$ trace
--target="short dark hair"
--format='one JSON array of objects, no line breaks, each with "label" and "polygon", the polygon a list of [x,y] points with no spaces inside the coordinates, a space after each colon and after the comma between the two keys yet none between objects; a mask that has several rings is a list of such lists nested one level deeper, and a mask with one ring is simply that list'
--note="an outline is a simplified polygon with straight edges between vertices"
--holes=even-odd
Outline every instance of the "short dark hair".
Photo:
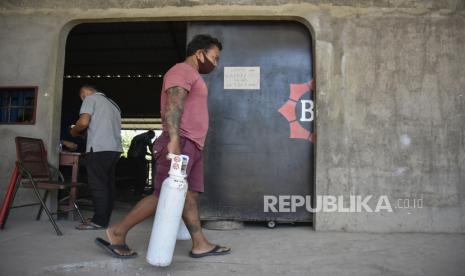
[{"label": "short dark hair", "polygon": [[155,135],[155,132],[152,130],[148,130],[147,133],[152,139]]},{"label": "short dark hair", "polygon": [[89,84],[85,84],[81,86],[81,89],[88,89],[94,91],[98,91],[97,87],[95,85]]},{"label": "short dark hair", "polygon": [[188,43],[186,51],[186,56],[188,57],[194,55],[197,50],[208,50],[215,46],[219,48],[219,50],[222,50],[222,45],[220,41],[216,38],[212,37],[211,35],[205,34],[201,34],[194,36],[192,40]]}]

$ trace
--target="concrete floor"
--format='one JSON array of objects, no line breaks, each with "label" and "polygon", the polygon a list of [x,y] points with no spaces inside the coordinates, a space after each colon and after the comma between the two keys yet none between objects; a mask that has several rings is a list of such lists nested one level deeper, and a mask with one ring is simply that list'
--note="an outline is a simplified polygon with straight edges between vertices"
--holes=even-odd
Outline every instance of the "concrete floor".
[{"label": "concrete floor", "polygon": [[[274,229],[270,229],[257,225],[250,225],[240,230],[226,231],[215,231],[205,230],[207,237],[213,242],[232,246],[233,252],[230,256],[212,257],[197,260],[189,258],[190,241],[178,241],[172,265],[167,268],[158,268],[150,266],[145,260],[145,256],[152,222],[146,221],[131,231],[128,240],[129,245],[139,252],[140,257],[130,260],[121,260],[112,258],[94,244],[94,237],[105,235],[103,231],[83,231],[74,230],[75,223],[61,219],[58,223],[65,235],[57,237],[47,220],[37,221],[33,220],[33,214],[26,211],[14,210],[11,215],[6,229],[0,232],[0,275],[7,275],[356,275],[360,276],[365,275],[465,275],[465,235],[437,234],[386,234],[315,232],[308,227],[301,227],[281,225]],[[115,221],[127,211],[120,209],[114,215]]]}]

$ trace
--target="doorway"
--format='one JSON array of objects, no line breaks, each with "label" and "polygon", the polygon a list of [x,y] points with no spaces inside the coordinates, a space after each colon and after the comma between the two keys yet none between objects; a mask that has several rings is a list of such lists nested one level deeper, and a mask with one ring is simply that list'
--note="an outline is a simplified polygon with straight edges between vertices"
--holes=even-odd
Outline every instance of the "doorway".
[{"label": "doorway", "polygon": [[[312,214],[300,207],[294,212],[264,212],[264,196],[292,196],[313,197],[314,185],[314,107],[314,95],[310,85],[313,77],[312,37],[307,28],[298,22],[290,21],[193,21],[189,22],[143,22],[87,23],[76,26],[69,35],[66,47],[65,75],[63,88],[62,139],[66,139],[67,127],[77,119],[81,102],[78,96],[78,88],[85,83],[93,83],[121,106],[124,130],[130,131],[161,130],[159,103],[163,74],[174,64],[183,60],[186,44],[195,34],[208,33],[217,38],[223,43],[220,65],[212,74],[204,76],[209,90],[210,127],[204,154],[205,182],[205,192],[201,197],[201,219],[206,220],[224,219],[246,221],[312,222]],[[123,174],[119,176],[120,185],[130,187],[132,180]],[[123,189],[121,195],[129,192]]]},{"label": "doorway", "polygon": [[[69,126],[75,123],[78,118],[81,101],[79,97],[79,90],[82,85],[87,84],[94,86],[118,104],[122,112],[122,140],[124,153],[117,166],[117,200],[134,202],[141,197],[136,193],[134,169],[127,158],[127,153],[131,142],[134,137],[149,130],[154,130],[157,138],[161,132],[160,105],[159,91],[161,90],[163,74],[174,64],[183,60],[185,55],[186,35],[187,22],[113,22],[111,23],[86,23],[75,26],[67,37],[63,86],[61,125],[61,140],[69,141],[78,145],[77,151],[85,152],[85,140],[78,138],[72,138],[69,134]],[[150,193],[151,185],[151,157],[147,155],[147,176],[145,190],[146,194]],[[85,179],[85,159],[81,158],[80,176]]]}]

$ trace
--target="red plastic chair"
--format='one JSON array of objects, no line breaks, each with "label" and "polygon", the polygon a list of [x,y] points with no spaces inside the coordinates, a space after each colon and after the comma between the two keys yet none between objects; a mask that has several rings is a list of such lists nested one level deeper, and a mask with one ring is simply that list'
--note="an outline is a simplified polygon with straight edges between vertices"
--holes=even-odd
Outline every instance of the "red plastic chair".
[{"label": "red plastic chair", "polygon": [[[74,208],[51,213],[45,203],[51,190],[69,190],[73,187],[77,187],[85,185],[84,183],[66,183],[60,171],[48,163],[46,151],[42,140],[33,138],[23,137],[15,137],[17,156],[17,160],[16,164],[19,174],[19,184],[14,192],[11,201],[13,203],[16,192],[19,187],[32,189],[39,202],[35,203],[9,207],[9,209],[36,205],[40,205],[36,220],[40,219],[43,210],[44,209],[58,236],[62,234],[54,219],[53,215],[75,211],[77,212],[82,222],[84,223],[84,219],[75,201],[73,203]],[[39,190],[46,190],[42,198]],[[7,223],[6,220],[2,223]]]}]

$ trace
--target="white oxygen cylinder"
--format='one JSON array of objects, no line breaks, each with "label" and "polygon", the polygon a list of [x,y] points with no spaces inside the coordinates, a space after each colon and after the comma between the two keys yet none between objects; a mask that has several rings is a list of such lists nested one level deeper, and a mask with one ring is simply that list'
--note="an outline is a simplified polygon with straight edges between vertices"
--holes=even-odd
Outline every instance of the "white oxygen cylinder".
[{"label": "white oxygen cylinder", "polygon": [[180,225],[183,208],[188,187],[186,179],[186,170],[189,157],[185,155],[178,155],[168,154],[171,159],[171,165],[168,178],[163,181],[159,198],[151,235],[146,258],[151,265],[164,267],[170,265],[172,260],[178,231]]},{"label": "white oxygen cylinder", "polygon": [[180,222],[177,235],[177,240],[190,240],[191,238],[191,236],[185,224],[181,218]]}]

